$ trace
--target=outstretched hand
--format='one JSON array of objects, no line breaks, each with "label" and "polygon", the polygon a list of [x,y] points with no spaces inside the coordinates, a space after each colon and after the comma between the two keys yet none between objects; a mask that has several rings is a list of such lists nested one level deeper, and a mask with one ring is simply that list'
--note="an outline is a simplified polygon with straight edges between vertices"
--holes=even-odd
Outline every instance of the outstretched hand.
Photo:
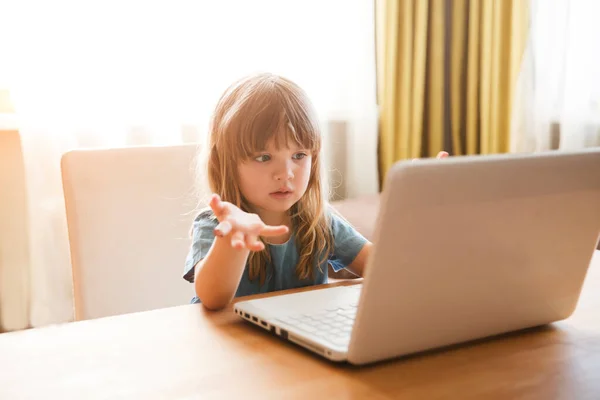
[{"label": "outstretched hand", "polygon": [[270,226],[265,224],[257,214],[246,213],[232,203],[222,201],[218,195],[214,194],[211,198],[209,205],[213,211],[219,222],[214,231],[216,236],[223,237],[230,235],[231,243],[232,247],[239,249],[247,249],[251,251],[260,251],[264,249],[264,244],[257,238],[261,237],[279,236],[288,232],[288,227],[284,225],[276,226]]}]

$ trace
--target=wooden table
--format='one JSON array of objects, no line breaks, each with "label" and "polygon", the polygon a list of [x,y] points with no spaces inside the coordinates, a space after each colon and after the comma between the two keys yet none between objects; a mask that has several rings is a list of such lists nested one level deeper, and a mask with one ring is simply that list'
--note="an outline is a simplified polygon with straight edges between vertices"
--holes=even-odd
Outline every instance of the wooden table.
[{"label": "wooden table", "polygon": [[0,335],[0,399],[45,398],[72,399],[116,398],[149,399],[213,398],[326,399],[362,398],[382,399],[600,399],[600,252],[596,253],[591,266],[577,310],[571,318],[547,327],[361,368],[330,363],[297,347],[282,341],[240,320],[230,311],[209,313],[197,304]]}]

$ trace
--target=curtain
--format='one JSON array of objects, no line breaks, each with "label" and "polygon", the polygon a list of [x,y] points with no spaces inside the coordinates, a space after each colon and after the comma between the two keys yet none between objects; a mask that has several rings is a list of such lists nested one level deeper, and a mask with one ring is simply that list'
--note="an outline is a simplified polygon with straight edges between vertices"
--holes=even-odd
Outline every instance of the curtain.
[{"label": "curtain", "polygon": [[[26,0],[0,5],[0,84],[9,87],[18,119],[25,165],[28,200],[29,264],[27,289],[11,300],[15,304],[26,304],[28,311],[23,320],[1,321],[8,330],[26,326],[39,326],[72,320],[72,291],[66,223],[60,173],[60,157],[67,149],[82,148],[167,144],[203,141],[212,108],[227,85],[243,75],[261,70],[286,75],[304,88],[315,103],[327,137],[329,121],[342,122],[346,128],[344,151],[350,159],[360,160],[360,166],[350,162],[344,178],[351,196],[377,191],[377,111],[375,83],[374,10],[369,2],[349,2],[342,0],[287,2],[275,0],[231,1],[126,1],[81,2],[73,1],[30,2]],[[327,138],[328,146],[339,146],[335,140]]]},{"label": "curtain", "polygon": [[527,43],[517,87],[517,95],[514,107],[514,117],[512,125],[512,151],[521,151],[571,150],[600,145],[600,30],[600,2],[580,0],[531,0],[531,33]]},{"label": "curtain", "polygon": [[527,32],[528,2],[523,0],[376,0],[377,83],[380,112],[380,174],[382,181],[392,164],[403,159],[434,156],[444,149],[454,155],[499,153],[509,151],[512,102]]}]

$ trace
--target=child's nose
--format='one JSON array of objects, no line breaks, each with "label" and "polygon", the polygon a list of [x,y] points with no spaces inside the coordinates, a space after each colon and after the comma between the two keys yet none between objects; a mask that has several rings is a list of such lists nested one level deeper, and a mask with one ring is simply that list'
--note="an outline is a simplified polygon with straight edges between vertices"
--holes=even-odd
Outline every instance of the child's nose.
[{"label": "child's nose", "polygon": [[291,163],[286,163],[282,165],[281,166],[277,171],[276,171],[274,176],[277,181],[288,180],[292,179],[294,176]]}]

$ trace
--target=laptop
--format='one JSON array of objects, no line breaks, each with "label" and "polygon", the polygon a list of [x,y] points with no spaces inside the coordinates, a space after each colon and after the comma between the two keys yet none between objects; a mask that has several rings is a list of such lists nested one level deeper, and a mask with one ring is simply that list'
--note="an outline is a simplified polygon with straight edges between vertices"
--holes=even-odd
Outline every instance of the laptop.
[{"label": "laptop", "polygon": [[234,305],[235,313],[254,324],[330,360],[360,365],[404,356],[547,324],[570,317],[576,307],[587,270],[600,236],[600,148],[570,152],[556,151],[538,154],[513,154],[453,157],[443,160],[430,159],[398,162],[390,170],[385,181],[373,238],[374,248],[367,264],[364,278],[360,284],[332,287],[239,302]]}]

